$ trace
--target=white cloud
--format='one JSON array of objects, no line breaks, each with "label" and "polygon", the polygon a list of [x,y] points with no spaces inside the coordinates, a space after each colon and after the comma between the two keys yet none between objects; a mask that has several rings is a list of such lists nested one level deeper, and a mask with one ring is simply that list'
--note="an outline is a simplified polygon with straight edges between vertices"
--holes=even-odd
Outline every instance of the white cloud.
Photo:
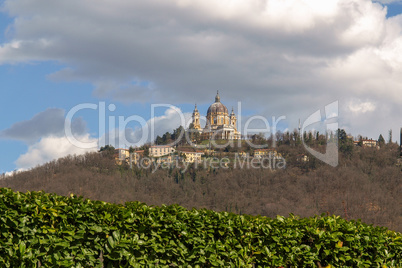
[{"label": "white cloud", "polygon": [[371,112],[375,111],[376,107],[373,103],[368,101],[366,102],[361,102],[351,101],[349,105],[349,110],[354,113],[364,113]]},{"label": "white cloud", "polygon": [[[306,118],[309,113],[336,100],[345,105],[343,116],[351,111],[347,106],[351,99],[364,100],[376,100],[377,111],[384,118],[376,129],[371,124],[363,125],[365,113],[342,118],[351,131],[374,135],[400,125],[402,73],[402,15],[386,19],[386,8],[379,4],[364,0],[332,0],[328,1],[286,0],[184,0],[84,1],[72,0],[61,3],[49,0],[5,0],[3,9],[16,18],[8,41],[0,46],[0,64],[50,60],[59,62],[66,67],[48,77],[52,79],[88,81],[95,85],[94,96],[129,102],[162,101],[174,103],[190,102],[209,103],[216,89],[221,89],[223,101],[242,101],[244,109],[254,109],[269,117],[273,115],[285,115],[297,125],[298,118]],[[378,107],[392,107],[392,109],[382,109]]]},{"label": "white cloud", "polygon": [[[77,147],[70,143],[70,142],[66,137],[48,136],[49,137],[44,137],[38,142],[28,147],[28,151],[24,154],[19,157],[16,162],[17,169],[28,169],[55,159],[69,155],[78,154],[76,155],[82,154],[86,152],[94,151],[97,149],[82,149]],[[80,141],[85,142],[93,142],[97,140],[90,137],[88,133],[79,137]]]},{"label": "white cloud", "polygon": [[347,8],[343,9],[348,13],[349,19],[353,21],[342,33],[340,37],[342,41],[349,44],[353,44],[359,47],[363,46],[372,45],[377,45],[381,44],[383,38],[385,33],[385,28],[386,20],[384,19],[386,15],[386,8],[383,8],[368,1],[362,2],[358,5],[352,1],[346,1],[343,3]]}]

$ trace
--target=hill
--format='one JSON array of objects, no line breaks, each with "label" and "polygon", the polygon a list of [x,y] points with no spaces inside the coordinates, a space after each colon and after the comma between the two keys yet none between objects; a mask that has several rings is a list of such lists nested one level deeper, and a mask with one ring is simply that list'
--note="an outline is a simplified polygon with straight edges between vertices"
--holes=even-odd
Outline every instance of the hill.
[{"label": "hill", "polygon": [[309,217],[325,213],[329,215],[338,215],[348,220],[360,219],[365,223],[383,226],[396,231],[402,231],[401,182],[402,174],[401,167],[396,165],[395,148],[385,146],[379,150],[372,148],[357,148],[352,155],[341,155],[339,167],[334,168],[313,160],[307,163],[299,163],[290,157],[297,154],[296,149],[289,146],[277,148],[287,158],[287,168],[274,171],[264,169],[228,168],[207,169],[190,167],[186,172],[176,168],[159,169],[155,171],[148,169],[141,169],[115,165],[112,155],[105,153],[94,153],[78,156],[68,156],[0,180],[0,187],[7,187],[17,191],[43,191],[68,196],[72,193],[87,198],[121,204],[131,201],[145,202],[149,205],[178,204],[187,208],[204,208],[241,214],[260,215],[271,217],[292,213],[301,217]]}]

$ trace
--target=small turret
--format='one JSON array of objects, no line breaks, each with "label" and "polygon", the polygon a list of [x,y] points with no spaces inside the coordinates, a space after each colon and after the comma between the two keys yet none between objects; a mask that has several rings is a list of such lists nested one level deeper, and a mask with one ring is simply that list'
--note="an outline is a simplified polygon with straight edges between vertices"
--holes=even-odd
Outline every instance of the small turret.
[{"label": "small turret", "polygon": [[215,98],[215,102],[220,102],[219,90],[217,90],[217,94]]},{"label": "small turret", "polygon": [[230,123],[235,129],[236,131],[236,125],[237,119],[235,115],[233,107],[232,106],[232,111],[230,115]]}]

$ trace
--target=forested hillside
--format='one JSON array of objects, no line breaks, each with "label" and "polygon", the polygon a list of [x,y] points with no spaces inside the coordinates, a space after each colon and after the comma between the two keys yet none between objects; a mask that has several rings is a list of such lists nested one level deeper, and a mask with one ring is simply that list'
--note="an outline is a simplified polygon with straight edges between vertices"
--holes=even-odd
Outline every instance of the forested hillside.
[{"label": "forested hillside", "polygon": [[0,187],[7,187],[21,192],[42,190],[48,192],[68,196],[72,193],[92,199],[116,203],[123,203],[129,201],[140,201],[149,205],[178,204],[188,208],[205,208],[221,211],[275,217],[279,215],[287,216],[290,212],[305,218],[323,213],[339,215],[346,219],[361,219],[365,223],[384,226],[396,231],[402,231],[401,167],[396,165],[397,153],[396,145],[392,144],[384,146],[379,150],[372,148],[357,148],[350,154],[341,154],[339,166],[334,168],[313,159],[305,163],[298,162],[294,156],[299,153],[299,149],[282,145],[278,149],[287,160],[287,168],[277,170],[236,168],[218,169],[191,168],[185,172],[176,168],[160,169],[153,173],[151,169],[141,169],[115,165],[112,155],[107,153],[92,153],[80,156],[70,156],[56,160],[28,171],[15,174],[0,180]]}]

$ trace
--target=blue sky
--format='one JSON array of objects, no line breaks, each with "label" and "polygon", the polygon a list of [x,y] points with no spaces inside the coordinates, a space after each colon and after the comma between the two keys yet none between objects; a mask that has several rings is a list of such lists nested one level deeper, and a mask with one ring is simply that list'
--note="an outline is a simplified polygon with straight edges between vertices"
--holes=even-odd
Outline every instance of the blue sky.
[{"label": "blue sky", "polygon": [[[256,113],[269,119],[287,116],[280,125],[281,129],[297,127],[299,118],[304,119],[317,110],[334,101],[339,101],[340,125],[353,135],[361,134],[377,140],[379,133],[386,137],[390,128],[394,131],[394,141],[401,126],[402,46],[402,1],[371,2],[362,0],[336,1],[272,1],[263,6],[257,1],[164,1],[158,0],[151,4],[140,1],[114,1],[98,3],[75,1],[59,2],[40,0],[30,3],[23,0],[0,1],[0,112],[0,173],[29,168],[69,153],[82,153],[91,149],[76,148],[68,142],[62,129],[66,114],[77,105],[88,103],[99,105],[104,102],[107,108],[111,103],[117,107],[114,111],[106,110],[106,133],[99,131],[99,110],[83,109],[75,115],[73,133],[83,141],[103,141],[109,134],[110,118],[115,118],[117,127],[118,117],[138,116],[147,121],[151,119],[151,104],[169,104],[179,107],[188,120],[196,102],[203,116],[214,99],[216,90],[220,90],[221,100],[230,109],[241,103],[243,122]],[[171,131],[180,124],[176,115],[164,107],[155,113],[156,135]],[[139,135],[140,124],[133,121],[126,125],[133,140]]]},{"label": "blue sky", "polygon": [[402,1],[396,1],[386,5],[388,9],[387,16],[388,17],[390,17],[398,15],[402,13]]}]

